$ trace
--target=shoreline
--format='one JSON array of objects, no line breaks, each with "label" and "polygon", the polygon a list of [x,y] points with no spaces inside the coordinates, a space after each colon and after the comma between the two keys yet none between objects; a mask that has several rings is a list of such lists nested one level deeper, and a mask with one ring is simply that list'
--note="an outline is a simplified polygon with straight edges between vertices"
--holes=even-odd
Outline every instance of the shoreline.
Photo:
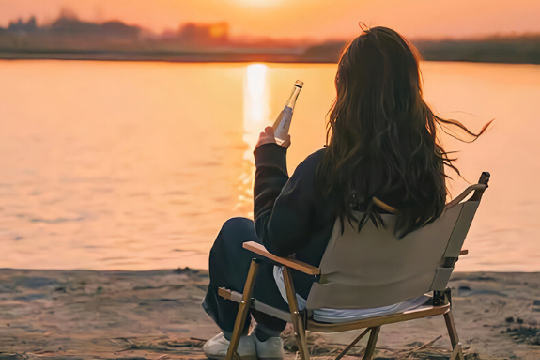
[{"label": "shoreline", "polygon": [[[315,57],[292,54],[240,54],[226,53],[222,54],[208,53],[182,54],[161,55],[145,54],[130,54],[98,53],[0,53],[0,60],[42,60],[107,61],[152,62],[183,63],[265,63],[288,64],[337,64],[337,60],[332,57]],[[540,62],[533,62],[521,61],[517,59],[513,61],[506,61],[483,59],[435,58],[424,58],[423,61],[430,62],[448,62],[490,64],[521,65],[540,65]]]},{"label": "shoreline", "polygon": [[[206,359],[201,348],[205,340],[220,331],[200,307],[208,284],[208,271],[186,269],[138,271],[60,270],[19,270],[1,269],[0,277],[0,359],[116,359],[159,360],[168,359]],[[483,272],[455,272],[450,283],[453,290],[454,313],[457,329],[468,359],[540,359],[540,272]],[[448,359],[450,346],[443,319],[438,317],[388,325],[382,328],[376,359]],[[357,336],[357,332],[335,334],[310,334],[309,339],[314,358],[326,358],[337,353],[343,345]],[[284,335],[286,346],[286,359],[295,359],[294,343],[292,334],[289,327]],[[350,352],[349,359],[357,359],[366,343],[362,342]]]}]

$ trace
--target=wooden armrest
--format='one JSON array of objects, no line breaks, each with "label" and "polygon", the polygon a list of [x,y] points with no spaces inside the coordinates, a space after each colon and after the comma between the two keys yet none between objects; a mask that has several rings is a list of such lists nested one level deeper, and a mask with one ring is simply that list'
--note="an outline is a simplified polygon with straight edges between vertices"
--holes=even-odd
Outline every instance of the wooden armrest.
[{"label": "wooden armrest", "polygon": [[459,252],[459,256],[467,255],[469,254],[469,250],[465,249],[466,250],[462,250]]},{"label": "wooden armrest", "polygon": [[317,275],[321,272],[319,269],[294,258],[282,257],[274,255],[268,252],[266,248],[261,244],[254,241],[243,242],[243,248],[244,248],[254,253],[265,257],[273,261],[283,265],[289,268],[303,272],[310,275]]}]

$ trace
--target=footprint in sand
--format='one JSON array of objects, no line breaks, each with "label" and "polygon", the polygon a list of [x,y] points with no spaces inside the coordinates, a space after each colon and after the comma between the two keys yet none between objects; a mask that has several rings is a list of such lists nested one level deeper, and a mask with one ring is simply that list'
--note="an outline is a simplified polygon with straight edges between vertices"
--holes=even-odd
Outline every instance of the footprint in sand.
[{"label": "footprint in sand", "polygon": [[[507,297],[507,295],[498,291],[486,289],[474,289],[467,285],[462,285],[458,287],[457,295],[455,296],[462,297],[467,297],[477,295],[494,295],[502,297]],[[539,305],[539,310],[537,311],[540,311],[540,307]]]}]

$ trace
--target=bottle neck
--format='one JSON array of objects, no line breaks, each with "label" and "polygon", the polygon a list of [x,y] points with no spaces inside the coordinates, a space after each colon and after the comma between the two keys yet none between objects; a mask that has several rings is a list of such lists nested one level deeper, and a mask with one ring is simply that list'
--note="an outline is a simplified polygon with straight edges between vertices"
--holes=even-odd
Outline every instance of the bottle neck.
[{"label": "bottle neck", "polygon": [[286,107],[288,107],[292,109],[294,109],[295,105],[301,90],[301,87],[296,85],[293,88],[293,90],[289,98],[286,103]]}]

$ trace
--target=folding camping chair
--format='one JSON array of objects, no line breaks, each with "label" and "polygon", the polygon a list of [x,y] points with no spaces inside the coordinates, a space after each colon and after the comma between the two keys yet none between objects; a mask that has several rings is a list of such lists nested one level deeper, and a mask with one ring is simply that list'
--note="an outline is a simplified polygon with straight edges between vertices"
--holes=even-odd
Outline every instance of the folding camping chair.
[{"label": "folding camping chair", "polygon": [[[253,241],[243,243],[243,247],[257,255],[252,262],[242,294],[223,288],[219,288],[219,294],[226,299],[239,302],[239,310],[226,359],[240,358],[236,351],[243,326],[250,307],[292,323],[302,360],[310,359],[306,341],[306,331],[323,332],[338,332],[365,329],[336,359],[341,359],[365,334],[370,333],[363,359],[372,359],[381,326],[431,316],[443,315],[453,348],[451,359],[464,360],[451,309],[451,293],[447,285],[459,255],[464,255],[468,252],[461,249],[489,179],[489,173],[483,172],[478,184],[469,187],[446,206],[442,214],[436,221],[408,234],[404,239],[398,240],[393,235],[393,221],[396,217],[391,214],[381,214],[386,226],[376,226],[368,221],[360,232],[346,222],[343,234],[340,221],[336,221],[331,238],[318,269],[293,258],[272,255],[260,244]],[[371,317],[344,323],[329,323],[317,321],[313,316],[320,308],[343,309],[364,309],[385,306],[421,296],[432,291],[432,304],[400,313],[384,316]],[[290,312],[286,312],[255,300],[251,299],[259,261],[269,261],[283,267],[286,294]],[[311,289],[304,310],[298,308],[295,289],[291,276],[291,269],[319,277]],[[464,201],[471,192],[470,198]]]}]

